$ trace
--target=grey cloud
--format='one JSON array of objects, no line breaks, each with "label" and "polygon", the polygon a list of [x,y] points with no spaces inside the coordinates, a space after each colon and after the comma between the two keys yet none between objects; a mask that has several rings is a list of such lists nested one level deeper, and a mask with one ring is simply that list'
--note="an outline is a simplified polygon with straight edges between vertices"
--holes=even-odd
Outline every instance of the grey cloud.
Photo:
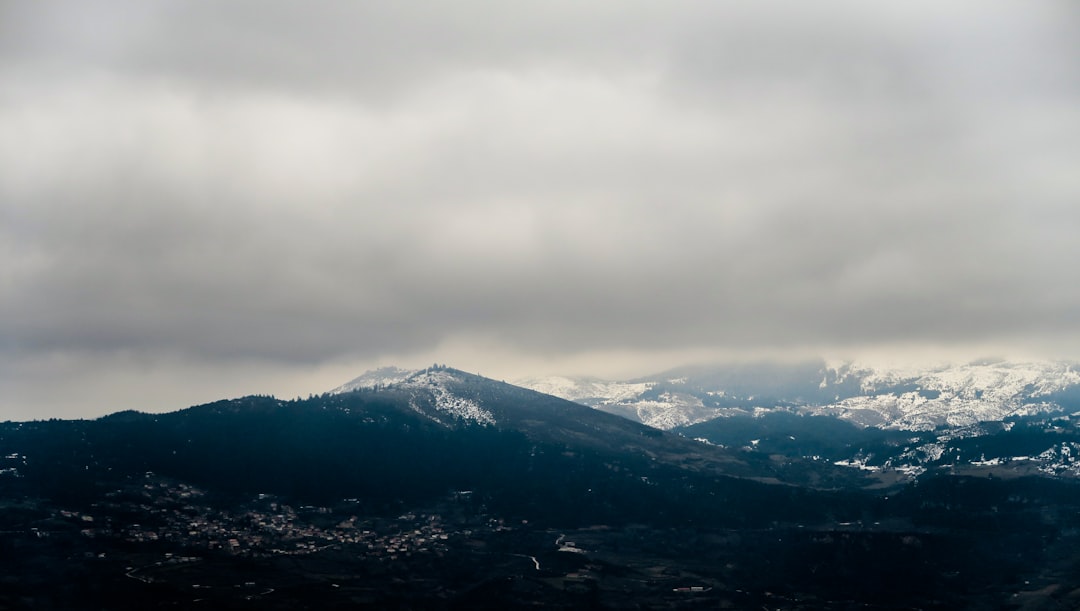
[{"label": "grey cloud", "polygon": [[924,343],[1054,344],[1080,335],[1080,292],[1070,280],[1080,249],[1076,244],[1080,115],[1076,40],[1063,34],[1078,17],[1062,5],[924,4],[871,10],[860,3],[759,3],[750,8],[692,3],[439,4],[409,11],[399,3],[297,5],[262,3],[113,3],[60,11],[44,5],[5,6],[0,33],[0,75],[13,85],[0,92],[0,308],[0,358],[47,376],[49,357],[117,364],[128,354],[163,363],[270,363],[291,369],[428,351],[463,337],[479,337],[513,351],[558,357],[599,350],[672,351],[718,346],[749,351]]}]

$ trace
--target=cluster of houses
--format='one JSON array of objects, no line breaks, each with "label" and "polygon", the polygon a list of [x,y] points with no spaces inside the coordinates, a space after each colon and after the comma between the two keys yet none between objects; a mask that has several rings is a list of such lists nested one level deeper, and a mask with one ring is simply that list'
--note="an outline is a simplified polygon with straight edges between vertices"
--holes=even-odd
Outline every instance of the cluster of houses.
[{"label": "cluster of houses", "polygon": [[[89,537],[119,537],[130,543],[167,542],[233,554],[254,556],[278,554],[296,555],[309,554],[332,546],[353,545],[367,555],[392,560],[418,553],[443,553],[450,538],[438,514],[405,514],[397,519],[374,522],[351,516],[338,520],[330,508],[310,506],[295,508],[269,495],[260,495],[243,510],[233,512],[208,506],[203,502],[204,492],[187,484],[159,478],[148,472],[145,480],[136,487],[106,493],[106,501],[95,505],[103,519],[97,519],[89,513],[61,510],[58,517],[79,523],[83,535]],[[111,515],[132,515],[134,509],[143,517],[139,522],[121,523]]]}]

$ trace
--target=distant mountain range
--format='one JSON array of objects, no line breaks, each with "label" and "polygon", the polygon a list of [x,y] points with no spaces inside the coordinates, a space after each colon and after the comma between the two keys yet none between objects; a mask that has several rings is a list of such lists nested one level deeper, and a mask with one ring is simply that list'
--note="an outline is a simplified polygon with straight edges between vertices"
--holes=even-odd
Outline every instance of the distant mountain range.
[{"label": "distant mountain range", "polygon": [[520,381],[522,385],[560,396],[709,443],[756,452],[815,459],[866,471],[894,471],[914,476],[939,467],[956,471],[995,468],[1000,472],[1080,476],[1080,374],[1075,364],[1062,362],[985,360],[970,363],[906,368],[882,368],[856,363],[828,363],[819,360],[796,364],[761,363],[722,367],[687,367],[629,381],[605,381],[588,378],[551,377]]},{"label": "distant mountain range", "polygon": [[[586,378],[549,377],[519,381],[520,385],[731,451],[744,460],[769,456],[842,467],[866,473],[891,473],[907,479],[935,469],[986,471],[991,468],[1016,474],[1080,476],[1080,374],[1072,363],[985,360],[957,365],[939,365],[908,369],[871,367],[863,364],[816,361],[794,364],[761,363],[722,367],[684,367],[653,376],[621,381]],[[430,417],[436,420],[450,414],[480,422],[494,423],[495,417],[461,394],[453,377],[438,371],[385,368],[369,372],[331,391],[340,394],[361,389],[397,389],[422,398],[420,404],[434,406]]]},{"label": "distant mountain range", "polygon": [[[807,483],[799,469],[779,466],[766,457],[709,445],[667,432],[551,395],[444,367],[436,367],[420,370],[406,370],[390,367],[371,371],[332,390],[325,400],[332,403],[346,397],[376,395],[394,398],[411,412],[447,428],[477,426],[523,433],[533,440],[614,454],[635,454],[649,456],[653,461],[765,482]],[[817,478],[845,477],[842,470],[831,469],[829,465],[816,465]]]},{"label": "distant mountain range", "polygon": [[628,381],[609,381],[592,378],[552,377],[524,379],[516,382],[522,386],[584,404],[666,430],[728,416],[774,410],[836,417],[861,426],[925,432],[941,426],[961,427],[1013,417],[1080,409],[1080,371],[1075,364],[1060,362],[986,360],[962,364],[901,368],[882,368],[859,363],[831,363],[821,360],[794,364],[764,363],[709,367],[686,367]]}]

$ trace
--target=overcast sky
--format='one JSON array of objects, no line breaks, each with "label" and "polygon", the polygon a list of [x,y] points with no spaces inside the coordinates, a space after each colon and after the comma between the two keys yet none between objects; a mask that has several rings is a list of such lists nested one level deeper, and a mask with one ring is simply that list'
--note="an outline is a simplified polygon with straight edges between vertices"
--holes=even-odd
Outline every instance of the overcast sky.
[{"label": "overcast sky", "polygon": [[326,390],[379,363],[421,367],[436,361],[502,379],[539,373],[641,374],[703,359],[819,354],[1017,354],[1080,358],[1080,10],[1075,2],[702,2],[698,1],[376,2],[13,2],[0,2],[0,419],[95,416],[120,409],[167,410],[251,392],[295,396]]}]

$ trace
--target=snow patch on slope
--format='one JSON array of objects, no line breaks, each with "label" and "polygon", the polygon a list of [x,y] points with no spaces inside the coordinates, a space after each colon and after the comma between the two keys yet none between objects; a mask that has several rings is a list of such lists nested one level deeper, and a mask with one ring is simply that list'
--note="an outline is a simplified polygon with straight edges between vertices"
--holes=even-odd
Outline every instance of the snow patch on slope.
[{"label": "snow patch on slope", "polygon": [[382,388],[402,389],[410,392],[409,405],[411,409],[442,424],[447,424],[440,416],[449,416],[455,419],[485,425],[495,425],[496,421],[492,413],[482,407],[476,401],[458,395],[451,388],[461,380],[451,370],[436,368],[421,370],[407,370],[394,367],[386,367],[370,371],[330,391],[331,394],[339,394],[363,389]]},{"label": "snow patch on slope", "polygon": [[413,400],[410,404],[416,409],[416,399],[425,392],[430,393],[434,407],[438,412],[463,420],[485,425],[495,425],[496,421],[492,413],[482,407],[475,401],[457,395],[447,387],[458,380],[451,372],[439,370],[417,372],[399,384],[399,387],[413,390]]},{"label": "snow patch on slope", "polygon": [[[552,395],[610,413],[635,419],[649,426],[666,430],[705,421],[717,416],[715,410],[704,406],[701,399],[689,393],[668,392],[649,398],[642,397],[656,387],[656,382],[627,382],[607,381],[594,378],[577,378],[557,376],[516,380],[517,385],[539,392]],[[684,383],[686,378],[667,380],[672,384]]]},{"label": "snow patch on slope", "polygon": [[516,385],[542,393],[589,405],[604,403],[617,403],[634,399],[654,387],[653,383],[612,382],[593,378],[575,378],[560,376],[550,376],[541,378],[533,378],[514,381]]}]

